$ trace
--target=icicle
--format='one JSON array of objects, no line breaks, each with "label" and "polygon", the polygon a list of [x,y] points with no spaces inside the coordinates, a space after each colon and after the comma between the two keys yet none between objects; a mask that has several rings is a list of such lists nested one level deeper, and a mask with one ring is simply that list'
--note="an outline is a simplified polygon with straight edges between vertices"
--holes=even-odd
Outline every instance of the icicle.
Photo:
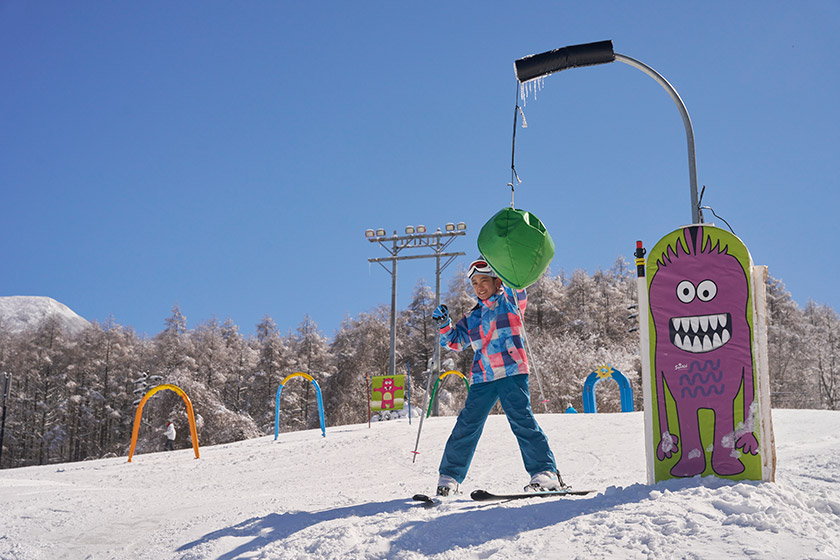
[{"label": "icicle", "polygon": [[537,100],[537,92],[543,89],[544,86],[545,76],[539,76],[521,84],[520,89],[520,96],[523,102],[523,106],[527,104],[527,100],[532,92],[534,95],[534,100]]}]

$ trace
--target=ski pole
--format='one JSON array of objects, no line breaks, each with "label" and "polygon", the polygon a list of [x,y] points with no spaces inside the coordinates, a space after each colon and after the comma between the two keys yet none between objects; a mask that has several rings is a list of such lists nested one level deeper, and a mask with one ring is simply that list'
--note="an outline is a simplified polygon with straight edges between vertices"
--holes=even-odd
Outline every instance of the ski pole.
[{"label": "ski pole", "polygon": [[405,385],[406,389],[406,394],[405,399],[408,404],[408,412],[409,426],[411,423],[411,388],[410,367],[410,363],[406,361],[406,380],[407,380]]},{"label": "ski pole", "polygon": [[[418,451],[421,432],[425,415],[426,405],[428,400],[431,383],[431,379],[433,375],[433,371],[438,371],[435,365],[439,363],[440,344],[437,344],[433,359],[432,367],[430,367],[425,394],[424,393],[423,405],[421,409],[420,420],[417,437],[414,450],[413,452],[412,463],[414,463],[419,452]],[[439,339],[439,333],[436,339]]]}]

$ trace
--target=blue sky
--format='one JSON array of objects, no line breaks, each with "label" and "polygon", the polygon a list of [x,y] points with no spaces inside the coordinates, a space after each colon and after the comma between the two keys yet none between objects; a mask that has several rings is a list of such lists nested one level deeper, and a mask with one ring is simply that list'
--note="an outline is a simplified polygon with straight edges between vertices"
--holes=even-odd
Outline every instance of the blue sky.
[{"label": "blue sky", "polygon": [[[475,255],[479,228],[510,201],[511,138],[517,87],[512,63],[523,56],[569,45],[611,39],[616,52],[642,61],[661,73],[683,97],[694,126],[699,185],[707,185],[704,202],[726,219],[759,263],[784,282],[800,306],[811,300],[840,309],[836,240],[837,178],[840,2],[481,2],[29,2],[0,0],[0,173],[4,210],[0,228],[3,260],[0,295],[49,295],[90,320],[113,320],[151,336],[161,331],[176,302],[192,327],[211,318],[231,319],[247,334],[268,314],[284,332],[295,329],[307,313],[330,338],[342,320],[390,302],[390,274],[367,259],[387,254],[363,238],[366,227],[396,230],[422,223],[432,230],[449,222],[466,221],[469,233],[449,248],[468,253],[447,270],[444,279]],[[516,191],[516,206],[534,212],[546,225],[557,246],[552,272],[609,268],[620,255],[631,259],[637,238],[648,246],[691,219],[686,140],[680,113],[665,91],[643,72],[620,62],[552,74],[523,107],[529,127],[517,130],[516,167],[523,182]],[[434,259],[403,262],[399,268],[398,307],[404,307],[420,277],[434,285]],[[706,211],[706,221],[726,226]]]}]

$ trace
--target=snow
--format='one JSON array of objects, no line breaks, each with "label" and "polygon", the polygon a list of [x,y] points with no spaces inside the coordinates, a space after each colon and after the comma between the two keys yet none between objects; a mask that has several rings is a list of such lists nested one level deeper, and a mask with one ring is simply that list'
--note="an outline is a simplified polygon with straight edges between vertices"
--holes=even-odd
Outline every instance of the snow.
[{"label": "snow", "polygon": [[411,494],[432,492],[443,445],[454,423],[453,416],[425,419],[416,462],[411,461],[419,423],[417,418],[329,428],[325,437],[316,429],[203,448],[198,460],[187,443],[176,452],[135,455],[131,464],[124,457],[0,471],[0,559],[205,559],[317,559],[636,558],[840,558],[840,411],[773,410],[777,457],[776,482],[733,481],[701,477],[646,485],[642,413],[537,415],[554,448],[563,477],[577,489],[592,488],[598,492],[582,497],[522,500],[504,503],[477,503],[468,498],[470,490],[518,491],[528,479],[504,416],[490,416],[462,494],[433,509],[410,502]]},{"label": "snow", "polygon": [[47,318],[53,316],[57,317],[60,323],[69,334],[77,334],[89,326],[89,322],[67,306],[49,297],[37,296],[6,296],[0,298],[0,320],[9,332],[17,333],[34,330]]}]

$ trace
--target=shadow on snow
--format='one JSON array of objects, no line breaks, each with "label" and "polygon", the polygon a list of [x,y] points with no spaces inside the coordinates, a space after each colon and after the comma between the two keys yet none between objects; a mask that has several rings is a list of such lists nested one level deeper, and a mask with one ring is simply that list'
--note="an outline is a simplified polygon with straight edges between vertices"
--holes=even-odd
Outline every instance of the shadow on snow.
[{"label": "shadow on snow", "polygon": [[[370,532],[390,540],[389,556],[401,551],[432,555],[456,548],[466,549],[499,539],[509,539],[523,532],[542,529],[568,521],[580,516],[604,511],[649,499],[652,490],[666,490],[677,491],[699,486],[697,478],[678,481],[669,481],[652,486],[637,484],[622,488],[612,487],[605,492],[586,498],[533,498],[507,507],[506,502],[478,503],[467,500],[454,500],[431,510],[405,499],[367,503],[312,512],[302,511],[272,514],[249,519],[230,527],[214,531],[177,549],[182,552],[204,544],[231,537],[251,539],[219,557],[220,560],[231,560],[287,538],[298,532],[323,522],[351,518],[382,517],[387,518],[388,514],[413,508],[418,512],[417,517],[403,522],[395,527],[377,526]],[[713,488],[732,485],[733,481],[710,481],[704,479],[699,485]]]}]

